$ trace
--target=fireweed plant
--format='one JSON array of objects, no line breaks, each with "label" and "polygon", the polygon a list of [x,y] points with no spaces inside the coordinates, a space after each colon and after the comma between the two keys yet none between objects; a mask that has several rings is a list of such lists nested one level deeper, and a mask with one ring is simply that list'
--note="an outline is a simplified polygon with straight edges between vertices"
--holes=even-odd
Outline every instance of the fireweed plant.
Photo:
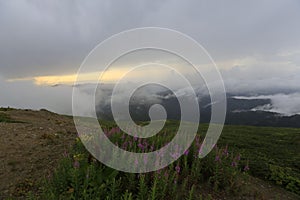
[{"label": "fireweed plant", "polygon": [[[210,188],[211,192],[226,192],[232,195],[238,194],[246,184],[247,173],[250,169],[247,160],[242,158],[239,152],[231,152],[229,146],[221,147],[215,145],[213,151],[203,159],[197,158],[201,149],[202,138],[197,135],[191,147],[176,161],[170,165],[158,171],[140,174],[128,173],[121,172],[110,168],[101,163],[91,156],[85,149],[81,141],[77,138],[75,146],[72,152],[65,152],[64,157],[59,166],[54,173],[47,176],[43,193],[41,198],[48,199],[138,199],[144,200],[153,199],[202,199],[206,194],[202,194],[203,188]],[[133,152],[150,152],[163,146],[171,140],[174,134],[167,130],[163,131],[156,136],[149,139],[141,139],[136,136],[132,137],[113,127],[114,128],[105,129],[105,133],[110,140],[121,148]],[[143,160],[145,165],[148,161],[146,155]],[[136,160],[132,162],[133,167],[138,164]],[[174,155],[179,152],[174,151]]]}]

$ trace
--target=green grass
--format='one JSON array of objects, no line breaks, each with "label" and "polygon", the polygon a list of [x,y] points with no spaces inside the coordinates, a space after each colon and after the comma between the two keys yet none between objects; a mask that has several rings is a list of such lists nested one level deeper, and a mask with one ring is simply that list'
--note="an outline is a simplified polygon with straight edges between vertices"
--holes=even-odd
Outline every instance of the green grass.
[{"label": "green grass", "polygon": [[[180,157],[177,161],[166,167],[158,171],[140,174],[126,173],[112,169],[93,159],[85,149],[81,141],[77,140],[75,147],[71,152],[66,153],[59,167],[46,181],[41,199],[147,199],[200,199],[203,197],[211,196],[205,188],[211,188],[210,193],[226,192],[231,195],[242,195],[243,188],[248,177],[246,168],[247,162],[240,160],[239,152],[232,152],[227,154],[228,147],[217,147],[205,158],[201,160],[198,156],[201,138],[197,135],[197,139],[185,154]],[[142,140],[135,140],[135,138],[130,136],[124,136],[122,132],[115,130],[109,136],[110,140],[123,146],[126,150],[136,152],[145,152],[149,150],[153,142],[158,149],[167,142],[171,140],[177,128],[177,122],[169,122],[166,127],[158,136]],[[108,131],[115,125],[110,123],[105,123]],[[136,165],[133,160],[132,167]],[[130,140],[133,145],[128,145]],[[177,152],[176,147],[173,152]],[[143,144],[144,147],[139,146]]]},{"label": "green grass", "polygon": [[251,169],[250,173],[254,176],[267,180],[270,180],[292,192],[300,194],[300,147],[299,149],[300,141],[300,129],[288,128],[257,127],[243,126],[225,126],[219,142],[219,145],[226,144],[240,152],[243,156],[249,158],[249,165]]},{"label": "green grass", "polygon": [[0,123],[4,122],[7,123],[22,123],[24,122],[14,120],[10,118],[10,117],[7,113],[3,112],[0,111]]},{"label": "green grass", "polygon": [[13,122],[13,120],[11,120],[8,114],[0,112],[0,122],[7,122],[5,123]]},{"label": "green grass", "polygon": [[[189,154],[181,156],[179,160],[167,167],[159,171],[142,174],[133,174],[120,172],[105,166],[91,157],[80,141],[76,142],[74,149],[66,154],[58,169],[48,177],[44,184],[44,191],[41,197],[43,199],[162,199],[208,199],[217,194],[236,196],[251,195],[244,188],[249,177],[248,172],[252,175],[279,185],[289,191],[300,194],[299,149],[300,129],[239,126],[225,126],[217,147],[204,159],[198,159],[199,144],[195,141],[189,150]],[[168,121],[162,133],[157,136],[144,141],[150,144],[155,143],[158,148],[173,137],[177,130],[179,122],[173,121]],[[110,136],[111,141],[121,144],[133,139],[128,136],[122,137],[123,133],[116,132]],[[202,141],[205,132],[208,128],[208,124],[201,124],[197,138]],[[126,148],[126,150],[141,152],[137,144]],[[115,125],[110,122],[100,122],[109,130]],[[250,170],[245,170],[246,165]]]}]

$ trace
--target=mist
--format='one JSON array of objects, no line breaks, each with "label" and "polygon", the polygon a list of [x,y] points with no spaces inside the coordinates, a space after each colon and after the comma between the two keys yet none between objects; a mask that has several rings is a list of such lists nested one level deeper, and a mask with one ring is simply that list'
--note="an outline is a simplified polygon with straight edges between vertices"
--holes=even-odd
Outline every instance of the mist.
[{"label": "mist", "polygon": [[56,87],[44,86],[38,86],[33,83],[29,81],[21,82],[23,83],[17,82],[8,82],[0,76],[0,95],[1,93],[0,99],[0,103],[1,107],[11,107],[25,109],[35,109],[33,110],[46,109],[57,113],[64,114],[72,114],[71,106],[72,104],[72,87],[65,85],[61,85]]},{"label": "mist", "polygon": [[240,99],[250,99],[248,100],[255,99],[270,99],[272,104],[268,104],[251,109],[254,111],[265,111],[279,113],[286,116],[290,116],[298,114],[300,114],[300,93],[285,94],[279,93],[281,94],[269,95],[249,96],[236,96],[233,98]]}]

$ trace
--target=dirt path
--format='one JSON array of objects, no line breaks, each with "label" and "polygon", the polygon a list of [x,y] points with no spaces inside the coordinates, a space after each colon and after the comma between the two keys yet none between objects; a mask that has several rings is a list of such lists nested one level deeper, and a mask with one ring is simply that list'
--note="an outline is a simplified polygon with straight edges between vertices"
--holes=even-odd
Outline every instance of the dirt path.
[{"label": "dirt path", "polygon": [[12,195],[15,196],[23,196],[29,191],[36,190],[37,183],[49,174],[57,164],[58,160],[63,156],[64,151],[70,148],[75,141],[76,133],[73,123],[72,118],[67,117],[52,113],[45,110],[40,111],[22,110],[10,110],[5,112],[12,119],[24,123],[0,123],[0,199],[6,198]]}]

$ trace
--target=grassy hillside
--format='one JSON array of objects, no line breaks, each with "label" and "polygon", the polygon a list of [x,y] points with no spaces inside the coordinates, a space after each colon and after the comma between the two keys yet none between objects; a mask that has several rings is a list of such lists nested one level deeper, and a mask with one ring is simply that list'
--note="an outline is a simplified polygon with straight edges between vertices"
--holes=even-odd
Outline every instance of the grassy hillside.
[{"label": "grassy hillside", "polygon": [[[143,174],[132,174],[120,172],[105,166],[91,157],[79,140],[73,150],[65,153],[65,157],[54,174],[47,178],[42,197],[49,199],[123,199],[220,199],[225,198],[262,199],[285,198],[298,199],[296,194],[300,194],[299,149],[300,129],[235,126],[226,126],[217,145],[211,153],[203,159],[198,159],[199,145],[208,126],[207,124],[202,124],[199,129],[199,133],[196,140],[188,151],[176,162],[160,171]],[[136,140],[113,128],[114,124],[110,122],[101,122],[106,128],[110,140],[121,145],[128,151],[143,152],[154,143],[159,147],[172,138],[176,132],[178,125],[177,121],[168,121],[163,131],[156,137],[145,140]],[[294,192],[294,196],[276,189],[276,186],[264,186],[263,182],[261,188],[256,188],[257,181],[253,181],[253,176],[281,186],[284,190]],[[128,146],[129,142],[134,144]],[[271,187],[270,191],[265,189]]]},{"label": "grassy hillside", "polygon": [[[223,145],[227,144],[236,151],[240,152],[243,158],[249,158],[250,174],[259,177],[263,179],[272,181],[277,184],[293,192],[300,194],[300,129],[288,128],[257,127],[246,126],[225,126],[224,130],[218,143],[219,145]],[[208,125],[204,125],[200,130],[205,131]]]}]

